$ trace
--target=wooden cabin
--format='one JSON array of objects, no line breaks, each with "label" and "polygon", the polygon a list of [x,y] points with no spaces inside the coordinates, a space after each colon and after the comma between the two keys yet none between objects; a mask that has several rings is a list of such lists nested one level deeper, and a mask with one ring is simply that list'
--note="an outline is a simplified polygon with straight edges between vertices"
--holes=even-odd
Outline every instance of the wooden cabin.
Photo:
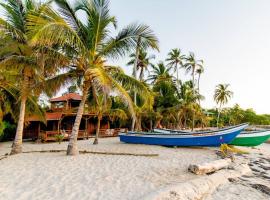
[{"label": "wooden cabin", "polygon": [[[32,140],[40,139],[44,141],[54,141],[57,134],[63,134],[66,140],[70,136],[75,119],[78,108],[82,97],[76,93],[67,93],[62,96],[50,99],[51,108],[45,113],[45,119],[41,119],[41,117],[33,116],[29,116],[25,118],[26,124],[23,135],[24,139],[34,139]],[[85,138],[94,137],[95,135],[97,123],[97,116],[93,113],[89,113],[86,106],[81,122],[78,135],[78,138]],[[121,129],[110,129],[110,122],[107,116],[103,116],[100,127],[100,137],[109,136],[116,136]]]}]

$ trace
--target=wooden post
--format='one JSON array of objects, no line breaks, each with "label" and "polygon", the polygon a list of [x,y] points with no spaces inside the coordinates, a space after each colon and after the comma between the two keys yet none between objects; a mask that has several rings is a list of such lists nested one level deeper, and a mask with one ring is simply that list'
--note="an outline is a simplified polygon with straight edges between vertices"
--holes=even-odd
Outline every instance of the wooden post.
[{"label": "wooden post", "polygon": [[84,141],[86,139],[87,127],[87,115],[85,118],[85,125],[84,138],[83,137]]},{"label": "wooden post", "polygon": [[35,142],[40,143],[41,142],[41,138],[40,129],[40,123],[39,121],[38,128],[38,134],[37,141]]},{"label": "wooden post", "polygon": [[58,131],[57,129],[59,135],[60,133],[60,120],[58,120]]}]

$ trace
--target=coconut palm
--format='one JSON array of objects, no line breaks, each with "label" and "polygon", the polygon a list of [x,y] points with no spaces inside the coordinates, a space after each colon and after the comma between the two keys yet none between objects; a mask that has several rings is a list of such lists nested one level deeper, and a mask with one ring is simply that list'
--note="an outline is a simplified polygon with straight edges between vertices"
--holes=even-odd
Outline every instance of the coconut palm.
[{"label": "coconut palm", "polygon": [[168,65],[174,68],[174,70],[176,73],[177,83],[179,83],[179,68],[183,67],[184,65],[185,55],[181,53],[181,50],[176,48],[174,49],[172,49],[168,54],[168,58],[165,60],[168,61]]},{"label": "coconut palm", "polygon": [[[44,77],[55,72],[55,66],[51,64],[51,58],[55,58],[55,56],[47,56],[48,49],[42,49],[36,46],[29,46],[30,40],[27,34],[26,19],[29,13],[37,13],[41,7],[48,4],[41,4],[37,3],[33,0],[27,0],[23,2],[20,0],[9,0],[5,3],[0,3],[0,5],[4,11],[4,17],[0,19],[0,32],[5,42],[1,48],[1,56],[0,67],[8,71],[14,71],[16,76],[14,83],[20,92],[20,109],[17,127],[16,134],[11,153],[12,154],[20,153],[22,150],[22,137],[24,125],[25,112],[28,98],[30,96],[34,96],[39,93],[43,87]],[[49,63],[50,68],[47,67]]]},{"label": "coconut palm", "polygon": [[112,109],[112,99],[105,94],[98,94],[93,87],[93,89],[90,93],[91,95],[88,96],[89,102],[89,111],[96,114],[98,119],[96,132],[95,139],[93,144],[98,144],[99,133],[100,131],[100,122],[101,122],[104,115],[108,116],[110,118],[115,120],[116,118],[121,120],[125,120],[128,118],[124,110],[123,110],[119,108]]},{"label": "coconut palm", "polygon": [[[136,54],[134,53],[130,55],[131,60],[126,64],[129,65],[133,65],[134,67],[135,62],[137,63],[136,70],[139,71],[139,80],[143,82],[144,76],[145,71],[149,71],[148,67],[151,66],[153,67],[155,65],[150,61],[156,57],[153,55],[148,55],[147,52],[140,49],[139,51],[139,55],[137,61],[136,60]],[[133,74],[135,77],[134,73],[133,71]]]},{"label": "coconut palm", "polygon": [[166,67],[166,66],[163,62],[159,62],[156,66],[152,66],[153,70],[152,69],[151,73],[148,78],[147,81],[150,81],[151,84],[164,80],[167,80],[172,78],[171,74],[170,76],[171,67]]},{"label": "coconut palm", "polygon": [[[133,75],[136,79],[137,75],[137,71],[139,71],[139,79],[142,83],[143,82],[145,70],[149,72],[148,67],[151,66],[155,66],[151,63],[151,59],[154,59],[155,57],[154,55],[150,55],[148,56],[147,52],[142,49],[139,49],[138,54],[136,53],[131,54],[130,56],[131,60],[126,64],[129,65],[133,65]],[[138,96],[135,92],[134,95],[134,103],[137,108],[135,109],[136,113],[136,118],[133,119],[132,124],[132,130],[136,129],[137,130],[141,130],[141,117],[143,114],[141,113],[145,113],[145,109],[143,112],[142,107],[141,108],[138,104],[139,97]],[[136,68],[135,66],[136,63]]]},{"label": "coconut palm", "polygon": [[222,105],[223,105],[227,104],[230,98],[232,98],[233,94],[233,92],[229,90],[229,86],[231,85],[227,84],[218,84],[216,87],[214,95],[214,99],[217,104],[219,105],[217,121],[217,127],[219,127],[219,121],[221,109]]},{"label": "coconut palm", "polygon": [[[200,94],[200,84],[201,74],[204,73],[204,67],[202,66],[198,66],[200,67],[196,69],[196,74],[198,74],[198,78],[197,83],[198,91]],[[200,105],[200,100],[199,103]]]},{"label": "coconut palm", "polygon": [[[78,154],[77,139],[79,127],[84,110],[84,106],[87,98],[88,91],[90,87],[95,87],[97,91],[102,91],[106,93],[109,91],[117,92],[126,101],[133,116],[134,116],[133,103],[126,89],[122,86],[125,83],[136,85],[137,92],[145,92],[145,97],[150,96],[147,89],[143,85],[127,76],[123,73],[119,73],[119,68],[106,65],[106,59],[111,58],[116,59],[134,50],[137,46],[138,38],[140,38],[140,46],[144,48],[150,47],[155,48],[157,44],[157,39],[149,27],[145,25],[135,24],[131,24],[120,30],[116,36],[112,36],[110,31],[112,27],[116,27],[116,18],[109,13],[109,0],[80,0],[76,2],[75,6],[71,6],[66,0],[55,0],[61,14],[56,13],[52,8],[45,7],[40,15],[32,15],[28,17],[28,27],[31,32],[32,37],[32,44],[39,45],[45,45],[51,47],[58,47],[58,50],[65,53],[66,57],[69,58],[72,70],[76,71],[77,76],[80,76],[82,81],[82,99],[80,104],[78,110],[68,146],[67,155],[74,155]],[[85,17],[83,21],[78,17],[77,12],[85,13]]]},{"label": "coconut palm", "polygon": [[[203,64],[203,60],[197,60],[195,57],[194,53],[190,52],[190,53],[186,59],[186,62],[184,66],[186,70],[186,72],[191,72],[192,77],[193,89],[193,93],[195,96],[195,89],[196,85],[195,80],[195,76],[196,70],[197,68],[201,68]],[[193,113],[192,126],[192,130],[194,129],[194,125],[195,119],[194,120],[194,115]]]}]

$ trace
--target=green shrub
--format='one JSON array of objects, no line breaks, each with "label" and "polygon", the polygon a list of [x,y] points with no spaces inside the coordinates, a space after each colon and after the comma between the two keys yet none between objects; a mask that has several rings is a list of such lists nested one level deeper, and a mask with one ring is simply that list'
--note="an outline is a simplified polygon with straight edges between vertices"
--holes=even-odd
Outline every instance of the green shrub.
[{"label": "green shrub", "polygon": [[64,135],[60,134],[56,134],[58,135],[55,135],[56,140],[59,144],[63,141],[64,137]]}]

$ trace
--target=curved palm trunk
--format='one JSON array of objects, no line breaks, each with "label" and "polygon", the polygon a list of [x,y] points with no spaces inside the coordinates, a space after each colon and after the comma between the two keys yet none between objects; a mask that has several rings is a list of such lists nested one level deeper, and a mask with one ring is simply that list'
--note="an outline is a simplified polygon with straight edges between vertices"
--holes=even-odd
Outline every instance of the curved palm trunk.
[{"label": "curved palm trunk", "polygon": [[27,98],[27,90],[29,78],[25,75],[24,74],[22,85],[21,102],[20,108],[20,112],[17,126],[16,133],[14,141],[12,145],[12,148],[10,153],[11,155],[21,153],[22,151],[22,144],[23,134],[24,124],[25,110]]},{"label": "curved palm trunk", "polygon": [[98,141],[100,129],[100,123],[102,119],[102,115],[98,115],[98,120],[96,132],[95,139],[93,143],[94,144],[98,144]]},{"label": "curved palm trunk", "polygon": [[77,112],[75,121],[73,126],[71,135],[69,141],[69,143],[67,149],[67,155],[75,155],[79,154],[77,143],[77,139],[80,125],[84,110],[84,106],[87,98],[88,91],[90,87],[90,84],[88,83],[87,82],[84,86],[83,92],[82,99],[81,101]]},{"label": "curved palm trunk", "polygon": [[22,142],[23,134],[24,124],[25,110],[27,98],[26,96],[23,96],[21,100],[20,111],[19,118],[17,126],[15,138],[13,143],[10,155],[12,155],[17,154],[22,152]]}]

